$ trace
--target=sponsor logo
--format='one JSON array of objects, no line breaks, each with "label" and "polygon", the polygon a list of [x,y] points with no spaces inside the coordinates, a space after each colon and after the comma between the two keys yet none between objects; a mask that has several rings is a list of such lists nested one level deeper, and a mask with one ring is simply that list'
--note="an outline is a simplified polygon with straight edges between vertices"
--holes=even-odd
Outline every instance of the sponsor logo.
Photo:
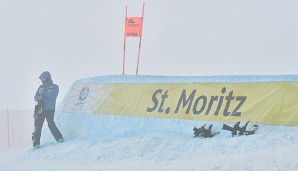
[{"label": "sponsor logo", "polygon": [[136,23],[133,19],[129,19],[126,25],[126,26],[131,27],[139,27],[140,25],[140,23],[138,22]]},{"label": "sponsor logo", "polygon": [[79,97],[78,97],[80,101],[84,101],[87,97],[89,93],[89,87],[86,87],[82,88],[80,92]]},{"label": "sponsor logo", "polygon": [[138,35],[138,33],[134,32],[130,33],[125,34],[128,36],[133,36],[137,37]]},{"label": "sponsor logo", "polygon": [[131,23],[132,24],[136,23],[132,20],[134,19],[129,19],[128,22],[129,25]]},{"label": "sponsor logo", "polygon": [[85,99],[88,97],[89,91],[90,90],[89,87],[85,87],[83,88],[82,88],[79,94],[79,98],[78,96],[79,102],[78,100],[75,104],[75,106],[82,108],[83,108],[85,103]]}]

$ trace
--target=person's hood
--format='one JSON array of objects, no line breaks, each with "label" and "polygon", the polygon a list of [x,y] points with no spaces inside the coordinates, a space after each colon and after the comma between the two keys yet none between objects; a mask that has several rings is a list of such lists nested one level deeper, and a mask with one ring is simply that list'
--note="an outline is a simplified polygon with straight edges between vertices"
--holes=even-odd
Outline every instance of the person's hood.
[{"label": "person's hood", "polygon": [[46,71],[42,73],[39,78],[48,79],[49,82],[53,82],[51,78],[51,74],[47,71]]}]

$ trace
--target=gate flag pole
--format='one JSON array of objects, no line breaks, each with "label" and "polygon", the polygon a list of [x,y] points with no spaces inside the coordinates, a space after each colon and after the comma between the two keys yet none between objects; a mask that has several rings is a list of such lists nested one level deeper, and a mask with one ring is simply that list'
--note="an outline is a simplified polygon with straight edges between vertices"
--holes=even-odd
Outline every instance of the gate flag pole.
[{"label": "gate flag pole", "polygon": [[[141,46],[142,34],[140,36],[139,46],[138,53],[137,67],[136,71],[136,75],[138,75],[138,71],[140,59],[140,52]],[[144,10],[145,2],[143,2],[142,17],[141,16],[142,20],[142,24],[143,26],[144,16]],[[142,32],[142,30],[140,31]]]},{"label": "gate flag pole", "polygon": [[126,38],[129,37],[139,37],[140,39],[139,44],[138,55],[137,64],[136,75],[138,75],[139,64],[140,58],[140,52],[142,36],[143,19],[144,15],[144,8],[145,2],[143,2],[142,16],[140,17],[127,17],[127,7],[126,5],[125,23],[124,39],[124,43],[123,60],[123,66],[122,73],[124,76],[125,72],[125,66],[126,54],[125,56],[126,50]]},{"label": "gate flag pole", "polygon": [[[125,58],[126,44],[126,28],[125,26],[124,35],[124,44],[123,59],[123,66],[122,75],[126,74],[125,73]],[[126,24],[127,20],[126,22],[127,18],[127,5],[126,7],[125,22]]]}]

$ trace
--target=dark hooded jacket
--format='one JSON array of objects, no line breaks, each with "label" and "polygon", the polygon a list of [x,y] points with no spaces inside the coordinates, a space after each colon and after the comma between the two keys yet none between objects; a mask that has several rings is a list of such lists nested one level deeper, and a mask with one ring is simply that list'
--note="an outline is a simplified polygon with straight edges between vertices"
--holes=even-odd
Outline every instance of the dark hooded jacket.
[{"label": "dark hooded jacket", "polygon": [[[42,105],[43,103],[43,110],[55,110],[56,99],[58,95],[59,91],[59,89],[58,85],[54,84],[51,78],[51,74],[47,71],[46,71],[42,73],[39,78],[42,78],[46,80],[43,84],[39,86],[34,97],[34,98],[36,102],[40,102],[39,97],[41,96],[43,100]],[[39,91],[40,88],[42,88],[44,89],[44,93],[41,94]]]}]

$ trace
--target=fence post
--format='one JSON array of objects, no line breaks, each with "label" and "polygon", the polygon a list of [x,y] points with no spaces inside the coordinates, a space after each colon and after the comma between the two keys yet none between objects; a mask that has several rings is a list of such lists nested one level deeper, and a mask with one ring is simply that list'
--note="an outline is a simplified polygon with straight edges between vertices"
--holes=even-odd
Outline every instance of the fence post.
[{"label": "fence post", "polygon": [[8,135],[7,133],[8,137],[8,148],[10,145],[10,133],[9,126],[10,128],[9,123],[9,111],[7,108],[7,127]]}]

